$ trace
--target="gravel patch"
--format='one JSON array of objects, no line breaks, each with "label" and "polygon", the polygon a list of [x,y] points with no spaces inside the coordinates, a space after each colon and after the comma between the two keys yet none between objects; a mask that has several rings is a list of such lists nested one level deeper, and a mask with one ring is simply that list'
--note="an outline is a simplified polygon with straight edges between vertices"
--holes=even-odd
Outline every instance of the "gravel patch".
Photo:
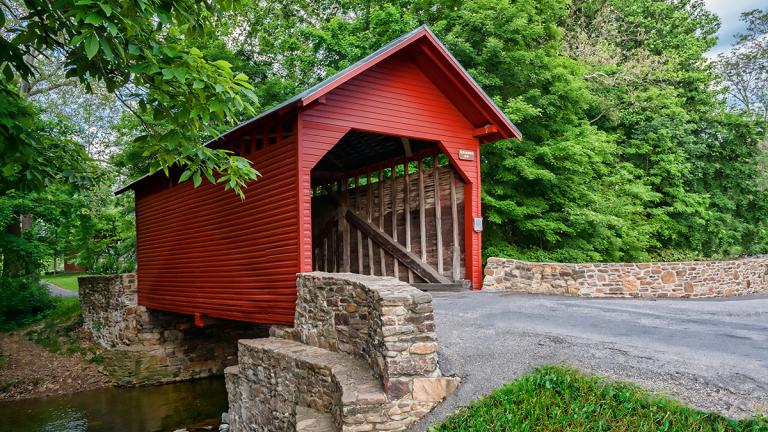
[{"label": "gravel patch", "polygon": [[77,297],[80,295],[76,292],[67,290],[49,282],[45,281],[40,281],[48,290],[53,296],[60,297]]}]

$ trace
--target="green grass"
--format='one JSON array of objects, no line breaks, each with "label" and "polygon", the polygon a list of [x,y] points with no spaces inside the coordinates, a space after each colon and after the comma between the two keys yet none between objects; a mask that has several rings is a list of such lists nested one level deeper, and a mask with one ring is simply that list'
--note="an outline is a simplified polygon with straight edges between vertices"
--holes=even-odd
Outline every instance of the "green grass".
[{"label": "green grass", "polygon": [[534,431],[538,432],[649,431],[680,432],[737,431],[768,432],[768,418],[764,417],[735,421],[716,414],[698,411],[679,402],[655,395],[635,385],[621,382],[610,383],[598,377],[586,375],[568,368],[555,366],[546,366],[537,369],[515,381],[497,389],[490,395],[474,402],[468,407],[460,409],[442,423],[431,428],[430,432],[463,431]]},{"label": "green grass", "polygon": [[55,353],[66,353],[71,354],[77,352],[82,352],[82,348],[76,331],[80,326],[82,322],[79,298],[66,297],[56,298],[56,307],[46,315],[41,321],[30,328],[27,332],[27,336],[33,341],[39,344],[48,350]]},{"label": "green grass", "polygon": [[48,282],[70,291],[77,292],[79,291],[77,277],[86,275],[82,273],[66,273],[68,274],[48,275],[44,275],[42,279]]}]

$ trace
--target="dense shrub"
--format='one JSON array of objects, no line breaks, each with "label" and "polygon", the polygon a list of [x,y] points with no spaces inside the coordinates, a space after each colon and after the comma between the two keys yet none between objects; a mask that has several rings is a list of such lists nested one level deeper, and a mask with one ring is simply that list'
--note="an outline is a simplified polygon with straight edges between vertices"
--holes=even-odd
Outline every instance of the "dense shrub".
[{"label": "dense shrub", "polygon": [[0,330],[5,331],[14,329],[36,321],[44,317],[55,305],[55,301],[45,288],[30,278],[0,278]]}]

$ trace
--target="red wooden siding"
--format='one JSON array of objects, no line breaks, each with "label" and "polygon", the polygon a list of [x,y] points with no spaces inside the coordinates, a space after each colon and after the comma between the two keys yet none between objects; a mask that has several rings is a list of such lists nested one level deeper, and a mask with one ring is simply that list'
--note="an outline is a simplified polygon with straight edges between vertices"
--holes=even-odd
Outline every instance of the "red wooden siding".
[{"label": "red wooden siding", "polygon": [[137,187],[136,202],[139,303],[149,308],[256,322],[292,324],[294,318],[295,290],[295,275],[298,271],[299,250],[296,223],[299,217],[298,202],[289,198],[296,195],[297,138],[295,134],[274,144],[264,143],[264,147],[248,156],[263,176],[248,186],[245,202],[220,186],[205,184],[195,190],[191,181],[155,192]]},{"label": "red wooden siding", "polygon": [[[312,245],[311,171],[349,130],[437,142],[465,183],[464,194],[464,248],[466,276],[477,290],[481,285],[481,234],[473,231],[473,218],[481,215],[479,144],[516,136],[520,133],[456,62],[426,27],[420,27],[324,82],[288,100],[224,135],[214,146],[224,143],[247,154],[263,177],[249,185],[245,202],[219,185],[205,184],[195,189],[190,181],[176,186],[161,173],[142,178],[118,191],[136,190],[137,247],[139,304],[167,311],[264,323],[293,324],[296,294],[295,273],[312,270]],[[281,126],[289,116],[294,122],[291,135],[283,137]],[[474,160],[459,160],[459,150],[474,151]]]},{"label": "red wooden siding", "polygon": [[[300,179],[298,204],[303,218],[300,227],[301,247],[300,253],[301,271],[311,271],[312,240],[311,235],[311,207],[310,181],[311,169],[338,141],[350,129],[417,139],[438,141],[466,182],[465,192],[466,276],[477,289],[481,284],[480,234],[472,230],[472,218],[480,214],[479,144],[472,134],[474,127],[451,101],[422,71],[410,58],[400,53],[374,66],[326,94],[324,103],[310,105],[300,113],[299,130],[301,159],[298,164]],[[475,161],[458,160],[459,149],[475,151]]]}]

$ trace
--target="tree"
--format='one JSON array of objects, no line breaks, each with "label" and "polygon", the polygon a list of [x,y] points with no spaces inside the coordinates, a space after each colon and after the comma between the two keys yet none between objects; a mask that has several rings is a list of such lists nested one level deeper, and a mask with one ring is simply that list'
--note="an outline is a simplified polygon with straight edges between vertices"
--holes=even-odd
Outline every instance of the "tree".
[{"label": "tree", "polygon": [[717,63],[725,84],[728,90],[729,102],[732,106],[764,121],[768,120],[768,12],[757,9],[742,13],[741,18],[746,24],[746,32],[738,35],[740,40],[727,52],[718,56]]},{"label": "tree", "polygon": [[[760,173],[755,169],[759,155],[754,134],[760,130],[727,114],[719,92],[714,84],[720,78],[704,54],[714,45],[718,21],[699,1],[663,1],[584,0],[573,3],[569,17],[561,23],[565,30],[565,46],[568,54],[587,66],[585,77],[590,84],[590,93],[597,97],[599,110],[592,115],[591,123],[616,137],[622,152],[621,159],[632,164],[638,183],[645,185],[657,196],[645,205],[645,226],[656,243],[651,252],[660,259],[682,259],[705,256],[731,256],[764,250],[764,241],[741,228],[757,221],[758,214],[745,209],[753,208],[762,197],[755,194],[753,186],[761,181]],[[739,156],[727,170],[722,170],[724,154]]]},{"label": "tree", "polygon": [[33,65],[36,58],[53,54],[62,57],[66,78],[76,79],[92,92],[96,85],[102,85],[140,118],[144,131],[137,139],[146,143],[146,156],[152,156],[151,169],[168,171],[169,166],[178,165],[184,167],[183,179],[192,178],[197,186],[205,178],[214,183],[221,183],[243,196],[243,185],[259,176],[247,160],[222,150],[214,150],[200,144],[207,137],[215,137],[227,126],[237,122],[239,113],[253,113],[257,102],[246,75],[234,72],[226,61],[207,61],[199,50],[189,45],[186,41],[206,31],[226,9],[217,4],[187,0],[172,2],[127,2],[115,0],[66,0],[51,2],[27,0],[20,4],[3,1],[0,5],[0,16],[4,37],[0,39],[1,98],[6,108],[0,128],[0,161],[6,174],[36,172],[33,155],[37,153],[33,131],[27,121],[34,114],[25,110],[23,96],[17,89],[22,81],[30,82],[40,74]]},{"label": "tree", "polygon": [[[4,112],[26,113],[27,117],[20,117],[13,122],[5,122],[14,126],[16,131],[21,131],[29,140],[25,146],[18,146],[16,153],[5,155],[7,164],[0,180],[0,205],[4,214],[0,221],[3,231],[0,235],[0,250],[3,266],[0,277],[36,276],[38,249],[27,243],[22,236],[21,215],[30,214],[33,207],[19,197],[42,191],[54,184],[67,184],[81,187],[87,185],[91,180],[93,166],[87,162],[87,156],[82,146],[67,137],[70,130],[65,122],[54,120],[42,120],[37,114],[37,110],[29,104],[19,99],[4,100],[9,104],[3,104],[2,92],[0,92],[0,119]],[[26,167],[23,170],[12,167]]]}]

